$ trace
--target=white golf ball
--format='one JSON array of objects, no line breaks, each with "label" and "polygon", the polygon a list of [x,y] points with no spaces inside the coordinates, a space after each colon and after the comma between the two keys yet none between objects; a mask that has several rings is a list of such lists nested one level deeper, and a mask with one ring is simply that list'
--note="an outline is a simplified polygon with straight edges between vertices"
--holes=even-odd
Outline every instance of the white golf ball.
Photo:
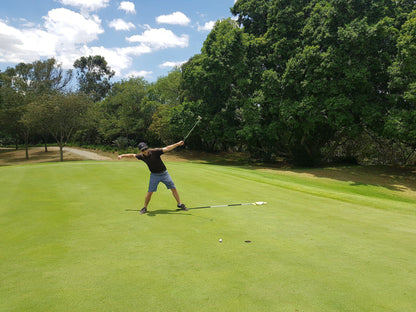
[{"label": "white golf ball", "polygon": [[222,239],[220,237],[219,242],[222,242]]}]

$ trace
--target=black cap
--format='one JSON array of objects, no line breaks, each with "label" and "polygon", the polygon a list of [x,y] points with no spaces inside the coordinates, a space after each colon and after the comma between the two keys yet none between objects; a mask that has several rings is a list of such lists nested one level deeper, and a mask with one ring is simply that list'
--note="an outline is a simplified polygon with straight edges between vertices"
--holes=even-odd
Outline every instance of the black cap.
[{"label": "black cap", "polygon": [[148,149],[148,147],[146,143],[142,142],[141,141],[138,145],[139,150],[142,151]]}]

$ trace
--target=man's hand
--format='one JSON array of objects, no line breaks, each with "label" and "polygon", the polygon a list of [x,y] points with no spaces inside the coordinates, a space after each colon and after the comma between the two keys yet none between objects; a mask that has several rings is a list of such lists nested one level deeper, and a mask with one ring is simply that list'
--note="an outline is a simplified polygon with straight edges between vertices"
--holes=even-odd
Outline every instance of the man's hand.
[{"label": "man's hand", "polygon": [[176,144],[178,144],[178,146],[180,146],[184,145],[184,141],[180,141]]}]

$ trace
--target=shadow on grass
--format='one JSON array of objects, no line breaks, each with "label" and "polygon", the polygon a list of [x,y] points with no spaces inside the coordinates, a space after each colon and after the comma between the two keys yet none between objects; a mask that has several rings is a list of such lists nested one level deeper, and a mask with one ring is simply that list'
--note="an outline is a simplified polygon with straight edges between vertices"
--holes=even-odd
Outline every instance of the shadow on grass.
[{"label": "shadow on grass", "polygon": [[380,186],[395,191],[411,193],[416,192],[416,166],[411,166],[355,165],[330,165],[323,167],[308,168],[294,167],[285,162],[270,163],[253,163],[248,161],[248,156],[242,153],[214,153],[196,152],[181,150],[175,154],[184,160],[208,165],[227,166],[232,167],[232,166],[254,170],[263,170],[280,174],[313,176],[319,178],[328,178],[350,183],[350,185],[358,187],[364,185]]},{"label": "shadow on grass", "polygon": [[378,166],[348,166],[338,167],[305,169],[296,169],[290,170],[290,172],[311,175],[318,178],[326,178],[333,179],[345,182],[349,182],[351,186],[358,187],[366,185],[378,186],[386,188],[390,190],[408,193],[416,192],[416,167],[410,167]]},{"label": "shadow on grass", "polygon": [[154,217],[158,215],[176,214],[178,214],[178,211],[176,210],[172,210],[160,209],[158,210],[149,210],[146,214],[150,217]]},{"label": "shadow on grass", "polygon": [[[154,210],[148,210],[146,214],[147,215],[151,217],[154,217],[158,215],[162,215],[173,214],[180,215],[180,214],[188,216],[192,214],[186,213],[190,211],[188,210],[204,209],[213,208],[209,206],[203,206],[199,207],[189,207],[187,212],[181,209],[171,210],[164,209]],[[131,212],[135,212],[139,213],[140,211],[140,209],[125,209],[125,211]]]},{"label": "shadow on grass", "polygon": [[365,185],[379,186],[394,191],[405,193],[416,198],[416,166],[362,165],[329,165],[325,167],[306,168],[294,167],[284,163],[269,164],[261,163],[253,163],[245,162],[240,158],[233,159],[230,155],[228,158],[221,159],[221,155],[211,155],[205,159],[198,161],[191,158],[189,160],[199,163],[209,165],[236,167],[253,170],[273,172],[279,174],[288,175],[309,176],[319,178],[326,178],[346,182],[350,182],[350,185],[357,187]]},{"label": "shadow on grass", "polygon": [[[154,216],[161,215],[174,214],[178,215],[182,213],[186,213],[187,212],[180,209],[172,210],[162,209],[158,209],[160,210],[148,210],[146,214],[147,215],[151,217],[156,217]],[[139,213],[140,209],[125,209],[125,211],[135,212]],[[190,215],[188,214],[183,214],[186,215]]]}]

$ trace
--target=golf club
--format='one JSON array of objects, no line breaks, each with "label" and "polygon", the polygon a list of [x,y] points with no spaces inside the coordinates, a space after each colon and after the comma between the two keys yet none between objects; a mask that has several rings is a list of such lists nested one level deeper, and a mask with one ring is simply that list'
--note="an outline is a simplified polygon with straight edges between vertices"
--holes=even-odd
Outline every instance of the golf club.
[{"label": "golf club", "polygon": [[222,207],[233,206],[250,205],[263,205],[267,204],[267,202],[257,201],[259,202],[247,203],[229,204],[218,205],[206,206],[200,207],[188,208],[191,209],[196,209],[211,208]]},{"label": "golf club", "polygon": [[199,116],[198,115],[196,123],[194,125],[188,133],[183,140],[184,141],[186,140],[196,126],[201,120],[202,118],[203,117]]},{"label": "golf club", "polygon": [[[257,201],[259,202],[247,203],[230,204],[216,205],[209,206],[193,207],[188,209],[195,209],[212,208],[222,207],[233,206],[251,205],[266,205],[267,203],[268,202]],[[139,209],[125,209],[125,211],[139,211]],[[177,211],[179,210],[178,208]]]}]

